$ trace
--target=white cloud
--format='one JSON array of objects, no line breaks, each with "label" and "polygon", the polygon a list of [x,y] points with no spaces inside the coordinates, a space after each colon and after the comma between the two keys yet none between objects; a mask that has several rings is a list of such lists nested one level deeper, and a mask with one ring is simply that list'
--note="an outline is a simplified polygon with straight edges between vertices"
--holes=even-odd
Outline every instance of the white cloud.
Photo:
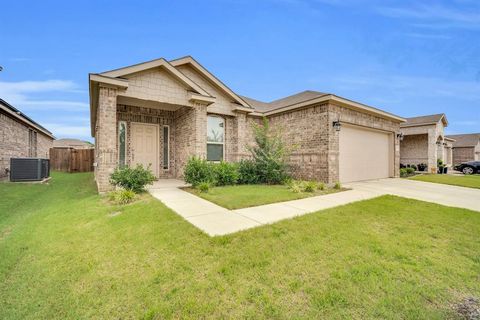
[{"label": "white cloud", "polygon": [[90,127],[88,124],[83,126],[76,126],[66,125],[62,123],[43,123],[42,125],[52,132],[56,138],[90,138]]},{"label": "white cloud", "polygon": [[68,111],[78,111],[73,108],[79,108],[83,110],[88,110],[88,103],[76,101],[35,99],[31,95],[46,93],[83,93],[83,91],[78,89],[77,85],[73,82],[68,80],[46,80],[44,81],[32,81],[10,82],[0,82],[0,97],[13,105],[18,107],[23,110],[39,110],[37,109],[45,110],[52,109]]},{"label": "white cloud", "polygon": [[471,9],[465,8],[464,10],[438,5],[432,5],[422,4],[420,5],[397,7],[383,7],[377,8],[377,12],[388,17],[397,18],[411,19],[419,21],[428,21],[427,25],[431,25],[432,22],[444,26],[464,28],[473,28],[475,29],[480,28],[480,13],[478,13],[478,7],[475,9]]}]

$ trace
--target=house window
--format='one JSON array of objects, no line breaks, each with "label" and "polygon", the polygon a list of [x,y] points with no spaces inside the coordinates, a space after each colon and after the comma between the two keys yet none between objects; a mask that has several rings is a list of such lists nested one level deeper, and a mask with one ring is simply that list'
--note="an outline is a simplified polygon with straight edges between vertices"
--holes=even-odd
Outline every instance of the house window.
[{"label": "house window", "polygon": [[119,142],[118,140],[119,160],[119,166],[122,167],[126,166],[126,157],[127,153],[126,152],[126,143],[127,129],[127,125],[125,121],[121,121],[119,122],[118,131],[118,136]]},{"label": "house window", "polygon": [[216,116],[207,116],[207,161],[222,161],[224,158],[224,119],[220,117]]},{"label": "house window", "polygon": [[164,126],[163,129],[163,169],[168,170],[169,168],[169,126]]},{"label": "house window", "polygon": [[29,129],[29,135],[28,140],[29,138],[28,156],[31,157],[36,157],[37,155],[37,132],[31,129]]}]

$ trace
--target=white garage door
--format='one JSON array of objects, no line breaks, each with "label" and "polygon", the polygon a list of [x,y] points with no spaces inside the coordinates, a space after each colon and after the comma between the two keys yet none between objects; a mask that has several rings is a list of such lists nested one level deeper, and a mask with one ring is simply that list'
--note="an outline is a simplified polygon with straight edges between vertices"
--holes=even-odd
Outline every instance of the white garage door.
[{"label": "white garage door", "polygon": [[339,147],[339,176],[340,182],[349,182],[383,178],[387,178],[393,176],[393,134],[375,130],[366,129],[361,127],[342,124],[340,132]]}]

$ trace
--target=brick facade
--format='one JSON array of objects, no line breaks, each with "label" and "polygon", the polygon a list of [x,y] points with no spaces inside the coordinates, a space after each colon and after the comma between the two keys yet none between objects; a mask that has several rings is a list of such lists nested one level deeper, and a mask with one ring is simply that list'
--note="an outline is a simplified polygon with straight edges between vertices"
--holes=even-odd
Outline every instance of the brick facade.
[{"label": "brick facade", "polygon": [[474,147],[455,147],[453,150],[453,163],[454,165],[459,164],[461,163],[475,160],[475,156]]},{"label": "brick facade", "polygon": [[[96,126],[96,164],[95,173],[99,192],[110,191],[109,177],[118,163],[118,121],[127,122],[127,163],[131,163],[131,146],[130,127],[132,122],[158,124],[160,129],[165,125],[170,126],[170,168],[163,171],[163,132],[159,129],[159,177],[172,177],[181,178],[187,160],[192,156],[206,157],[207,119],[208,114],[220,116],[224,119],[225,140],[224,157],[225,161],[238,161],[249,156],[247,146],[254,143],[252,123],[261,123],[261,117],[247,113],[234,100],[231,94],[219,88],[219,86],[196,71],[190,66],[177,66],[178,70],[199,85],[216,100],[212,103],[201,103],[189,97],[189,89],[161,67],[125,75],[129,85],[121,89],[115,89],[106,85],[98,84],[98,100]],[[334,121],[377,129],[390,133],[394,136],[399,130],[399,121],[385,119],[375,115],[328,102],[318,104],[268,116],[273,130],[280,130],[284,141],[295,149],[288,160],[293,175],[298,178],[333,183],[339,180],[339,133],[331,126]],[[399,140],[394,138],[394,175],[398,176],[400,153]]]},{"label": "brick facade", "polygon": [[53,138],[49,137],[29,126],[0,112],[0,178],[7,177],[7,171],[5,170],[10,168],[10,158],[15,157],[29,157],[29,128],[37,131],[37,136],[36,155],[32,155],[41,158],[49,158],[49,150],[52,146],[53,142]]},{"label": "brick facade", "polygon": [[400,163],[405,165],[409,164],[413,164],[417,165],[421,163],[428,164],[428,136],[425,134],[419,134],[415,135],[409,135],[405,136],[401,143],[401,156]]}]

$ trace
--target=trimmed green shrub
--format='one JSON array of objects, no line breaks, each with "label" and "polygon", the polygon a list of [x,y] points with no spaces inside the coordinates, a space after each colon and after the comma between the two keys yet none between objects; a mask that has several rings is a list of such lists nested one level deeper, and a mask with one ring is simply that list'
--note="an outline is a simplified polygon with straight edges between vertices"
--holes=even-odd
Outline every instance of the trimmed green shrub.
[{"label": "trimmed green shrub", "polygon": [[255,142],[255,146],[248,146],[248,149],[251,153],[257,169],[260,183],[275,184],[279,184],[284,183],[289,176],[287,170],[286,157],[290,154],[291,150],[284,143],[278,130],[274,131],[270,130],[269,122],[267,118],[263,118],[263,125],[253,124],[254,138]]},{"label": "trimmed green shrub", "polygon": [[407,175],[411,175],[415,173],[415,169],[411,167],[407,168],[406,167],[406,171]]},{"label": "trimmed green shrub", "polygon": [[288,186],[291,191],[295,193],[301,193],[303,190],[303,183],[301,181],[291,180],[288,182]]},{"label": "trimmed green shrub", "polygon": [[307,181],[303,183],[304,189],[305,192],[314,193],[317,188],[317,183],[314,181]]},{"label": "trimmed green shrub", "polygon": [[213,165],[214,177],[215,183],[219,186],[230,185],[234,185],[238,182],[239,176],[238,169],[238,165],[234,163],[225,162],[221,162]]},{"label": "trimmed green shrub", "polygon": [[400,168],[400,177],[406,177],[408,175],[407,170],[407,168]]},{"label": "trimmed green shrub", "polygon": [[144,169],[142,165],[138,164],[135,168],[127,167],[120,168],[116,168],[114,172],[110,175],[110,182],[114,185],[130,190],[136,193],[144,192],[146,185],[151,184],[155,181],[155,177],[149,168]]},{"label": "trimmed green shrub", "polygon": [[113,191],[108,194],[109,200],[118,204],[123,204],[121,205],[127,204],[131,202],[135,199],[136,195],[134,191],[127,189],[123,189],[119,190]]},{"label": "trimmed green shrub", "polygon": [[238,182],[240,184],[258,184],[260,179],[259,180],[259,175],[256,164],[253,160],[241,160],[238,164],[238,171],[239,175]]},{"label": "trimmed green shrub", "polygon": [[319,191],[320,190],[322,191],[325,190],[326,186],[325,183],[321,182],[322,183],[319,183],[317,187]]},{"label": "trimmed green shrub", "polygon": [[194,187],[203,182],[207,182],[213,184],[214,184],[215,180],[215,174],[213,169],[212,164],[203,159],[197,157],[193,157],[188,160],[184,172],[184,176],[185,182],[189,183]]},{"label": "trimmed green shrub", "polygon": [[204,193],[208,193],[211,187],[211,184],[208,182],[202,182],[200,183],[199,183],[197,187],[200,192]]},{"label": "trimmed green shrub", "polygon": [[336,182],[334,186],[334,189],[339,190],[341,189],[341,183],[340,182]]},{"label": "trimmed green shrub", "polygon": [[417,171],[418,167],[417,169],[417,165],[413,164],[409,166],[411,167],[409,168],[411,168],[415,171]]}]

